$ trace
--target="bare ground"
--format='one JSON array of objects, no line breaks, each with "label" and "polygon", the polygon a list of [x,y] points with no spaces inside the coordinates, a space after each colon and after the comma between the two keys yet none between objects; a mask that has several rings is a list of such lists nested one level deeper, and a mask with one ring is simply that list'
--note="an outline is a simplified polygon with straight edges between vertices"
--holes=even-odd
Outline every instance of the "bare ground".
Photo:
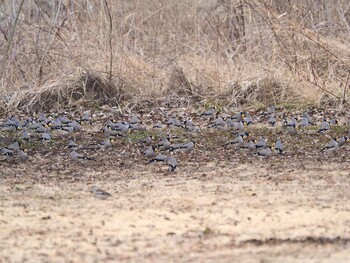
[{"label": "bare ground", "polygon": [[[349,163],[338,158],[317,158],[302,159],[286,157],[272,158],[267,161],[259,161],[253,158],[210,158],[200,161],[190,157],[179,157],[182,161],[177,173],[168,173],[164,167],[136,163],[132,160],[119,162],[115,155],[109,155],[97,163],[77,164],[57,156],[48,161],[37,154],[32,159],[31,164],[14,164],[10,162],[2,162],[0,193],[0,262],[118,262],[122,261],[143,262],[350,262],[350,184]],[[114,196],[107,200],[96,199],[88,190],[93,185],[99,185]]]}]

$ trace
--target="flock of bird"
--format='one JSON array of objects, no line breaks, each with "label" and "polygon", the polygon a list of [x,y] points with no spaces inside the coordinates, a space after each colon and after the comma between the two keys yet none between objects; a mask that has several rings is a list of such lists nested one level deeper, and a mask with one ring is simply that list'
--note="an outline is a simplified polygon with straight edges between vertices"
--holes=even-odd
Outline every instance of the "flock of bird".
[{"label": "flock of bird", "polygon": [[[28,162],[32,158],[28,153],[26,147],[34,144],[47,145],[59,138],[63,142],[70,153],[66,156],[75,162],[97,161],[94,157],[88,156],[82,150],[87,149],[75,139],[77,134],[86,141],[90,140],[89,133],[98,138],[92,149],[106,150],[114,147],[114,142],[121,138],[126,138],[137,130],[144,137],[137,142],[141,146],[140,154],[147,160],[146,164],[157,163],[164,163],[168,168],[170,172],[174,172],[179,167],[175,152],[180,152],[186,155],[191,155],[196,146],[196,140],[180,141],[170,133],[174,129],[180,129],[192,134],[199,134],[204,130],[212,130],[229,131],[233,138],[219,146],[225,149],[232,146],[236,151],[242,150],[261,159],[265,159],[275,155],[284,155],[284,144],[280,138],[276,138],[272,144],[268,144],[267,139],[263,137],[256,141],[252,135],[252,129],[246,128],[258,123],[273,129],[278,126],[282,126],[286,134],[293,136],[297,135],[301,132],[313,129],[321,136],[326,135],[330,140],[318,151],[323,152],[332,152],[345,145],[350,135],[350,130],[346,131],[346,135],[334,139],[328,135],[338,121],[334,119],[327,119],[323,116],[310,116],[308,112],[304,112],[300,117],[277,113],[274,106],[269,106],[260,117],[256,116],[252,117],[249,112],[239,112],[233,115],[225,114],[219,114],[213,107],[204,112],[195,114],[196,124],[192,117],[161,112],[161,117],[155,118],[151,116],[151,123],[145,125],[142,121],[140,115],[124,116],[118,120],[112,115],[102,119],[88,111],[77,118],[63,114],[49,115],[41,114],[37,117],[31,117],[21,118],[14,116],[4,119],[0,125],[0,155],[5,156],[5,161]],[[99,199],[108,199],[111,195],[94,185],[91,192]],[[99,122],[102,129],[95,130],[91,127],[96,127]],[[348,120],[345,124],[348,130],[350,125]]]},{"label": "flock of bird", "polygon": [[[51,141],[54,134],[59,133],[62,138],[67,141],[66,147],[70,150],[70,159],[75,162],[90,161],[96,161],[96,159],[79,152],[82,148],[76,140],[72,139],[76,133],[80,133],[95,122],[95,116],[88,111],[77,118],[71,118],[66,115],[56,116],[49,116],[42,114],[36,118],[32,117],[22,119],[12,116],[3,121],[0,131],[0,153],[5,156],[16,157],[22,162],[28,162],[30,157],[23,147],[28,143],[39,141],[46,143]],[[195,125],[191,118],[179,118],[174,114],[166,117],[165,121],[160,120],[152,124],[151,131],[167,131],[172,128],[176,128],[198,133],[205,129],[214,129],[231,131],[233,138],[221,146],[225,149],[230,146],[238,150],[243,149],[262,159],[267,158],[275,154],[283,154],[284,150],[283,142],[278,137],[272,145],[268,145],[267,140],[262,137],[258,140],[253,139],[247,127],[254,124],[256,120],[247,112],[242,112],[232,115],[225,114],[219,115],[213,107],[206,111],[196,115],[205,125]],[[179,165],[174,153],[180,151],[186,154],[191,154],[197,144],[192,140],[174,144],[170,135],[167,133],[156,142],[154,136],[149,135],[138,142],[145,149],[141,151],[148,163],[160,162],[166,164],[171,172],[175,171]],[[140,116],[129,116],[127,120],[117,120],[110,118],[104,121],[103,126],[100,130],[103,138],[95,147],[103,150],[113,147],[113,142],[119,138],[126,138],[131,131],[146,131],[151,129],[141,121]],[[282,125],[288,134],[292,136],[309,126],[316,126],[318,134],[328,134],[332,126],[338,124],[335,119],[322,119],[317,122],[305,111],[298,121],[295,116],[282,120]],[[347,142],[350,131],[347,135],[339,138],[332,138],[320,151],[334,151],[341,147]],[[263,115],[266,126],[274,127],[278,124],[275,107],[270,105]],[[11,143],[4,145],[10,139]]]}]

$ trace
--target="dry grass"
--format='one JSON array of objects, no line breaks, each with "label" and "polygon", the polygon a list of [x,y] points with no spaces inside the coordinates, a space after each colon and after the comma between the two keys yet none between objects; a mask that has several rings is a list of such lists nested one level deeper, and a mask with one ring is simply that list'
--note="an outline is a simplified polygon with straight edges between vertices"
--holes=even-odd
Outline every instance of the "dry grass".
[{"label": "dry grass", "polygon": [[[1,171],[2,182],[0,188],[1,256],[4,262],[45,262],[49,261],[94,262],[237,262],[288,262],[345,262],[349,262],[350,255],[349,212],[350,207],[348,186],[350,182],[348,163],[334,162],[328,159],[322,163],[314,160],[304,162],[305,167],[289,159],[278,163],[271,161],[253,165],[240,163],[234,166],[229,162],[187,160],[175,174],[160,171],[160,167],[135,164],[130,167],[116,167],[115,156],[106,155],[102,160],[103,166],[97,167],[93,164],[78,165],[74,164],[67,165],[55,155],[56,162],[47,162],[46,158],[26,166],[5,164]],[[88,191],[94,185],[98,185],[114,196],[107,200],[97,200]]]},{"label": "dry grass", "polygon": [[[18,11],[20,3],[4,0],[1,6],[0,50],[5,67],[0,68],[0,111],[24,110],[28,111],[75,106],[88,106],[108,103],[137,108],[147,105],[184,106],[191,104],[213,104],[234,106],[254,104],[278,104],[285,103],[340,106],[348,100],[350,54],[349,50],[350,14],[348,1],[307,0],[279,1],[210,0],[144,1],[111,1],[107,0],[73,1],[65,0],[45,1],[33,0],[25,1],[22,10]],[[11,42],[10,31],[18,14],[18,19],[14,36]]]}]

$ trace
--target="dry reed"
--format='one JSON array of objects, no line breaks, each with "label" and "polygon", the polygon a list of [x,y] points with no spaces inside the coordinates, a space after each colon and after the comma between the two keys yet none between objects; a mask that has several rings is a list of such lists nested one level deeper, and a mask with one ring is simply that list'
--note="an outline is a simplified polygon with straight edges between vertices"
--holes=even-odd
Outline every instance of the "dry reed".
[{"label": "dry reed", "polygon": [[[115,104],[136,108],[151,106],[164,106],[177,107],[206,104],[231,106],[280,104],[291,103],[295,105],[338,106],[347,104],[350,70],[350,2],[343,0],[304,0],[282,1],[207,0],[145,1],[131,0],[109,1],[87,0],[81,1],[59,0],[48,1],[26,0],[18,14],[20,2],[4,0],[1,6],[0,55],[7,58],[0,85],[0,111],[37,111],[75,106],[88,107],[92,105]],[[9,35],[16,19],[18,18],[13,38]]]}]

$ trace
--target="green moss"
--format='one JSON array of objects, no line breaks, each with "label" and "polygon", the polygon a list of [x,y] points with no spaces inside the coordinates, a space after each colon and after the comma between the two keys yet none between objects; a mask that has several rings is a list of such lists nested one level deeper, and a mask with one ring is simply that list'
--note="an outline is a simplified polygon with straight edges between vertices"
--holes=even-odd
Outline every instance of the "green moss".
[{"label": "green moss", "polygon": [[203,235],[206,236],[208,236],[214,233],[212,229],[208,227],[206,227],[203,231]]},{"label": "green moss", "polygon": [[148,131],[133,131],[129,133],[123,138],[123,139],[127,141],[135,142],[145,138],[148,136],[152,136],[152,134]]},{"label": "green moss", "polygon": [[218,104],[217,102],[208,101],[203,104],[205,105],[203,105],[206,110],[211,109],[209,108],[214,108],[218,113],[222,112],[223,106]]}]

